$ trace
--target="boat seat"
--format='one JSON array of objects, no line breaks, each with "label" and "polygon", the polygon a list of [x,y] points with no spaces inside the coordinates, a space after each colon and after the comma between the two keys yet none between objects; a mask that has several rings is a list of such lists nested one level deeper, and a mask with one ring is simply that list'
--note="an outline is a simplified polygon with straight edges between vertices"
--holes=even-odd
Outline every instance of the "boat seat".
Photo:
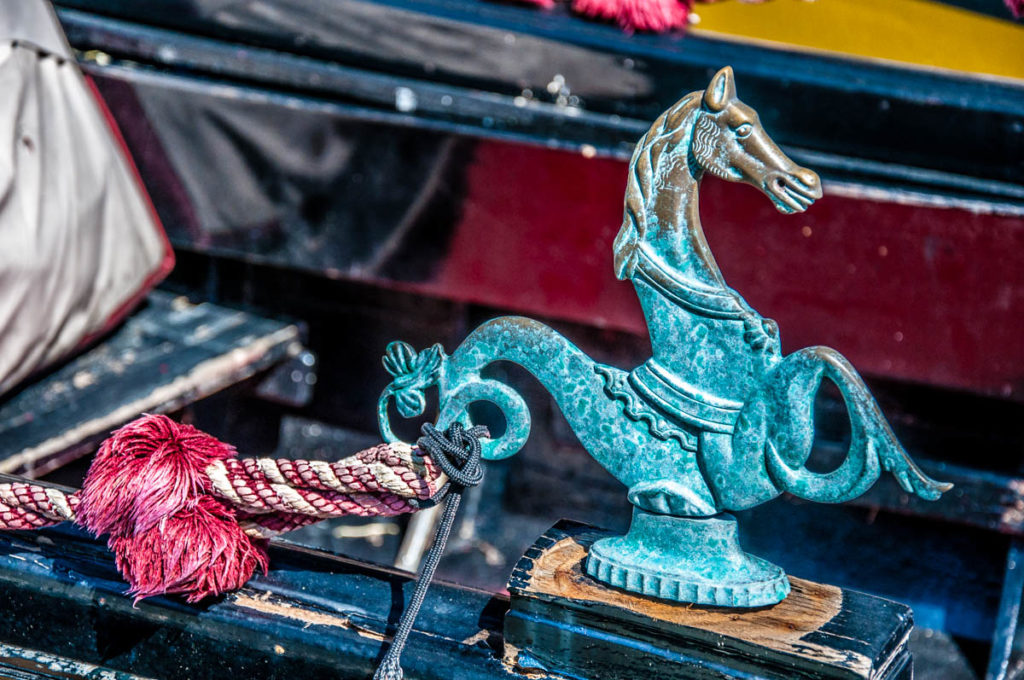
[{"label": "boat seat", "polygon": [[143,413],[163,413],[175,411],[226,388],[271,371],[276,366],[288,365],[289,359],[312,357],[302,348],[299,326],[208,303],[195,304],[165,291],[152,291],[141,308],[105,339],[82,354],[22,386],[0,400],[0,472],[37,477],[91,452],[111,431]]}]

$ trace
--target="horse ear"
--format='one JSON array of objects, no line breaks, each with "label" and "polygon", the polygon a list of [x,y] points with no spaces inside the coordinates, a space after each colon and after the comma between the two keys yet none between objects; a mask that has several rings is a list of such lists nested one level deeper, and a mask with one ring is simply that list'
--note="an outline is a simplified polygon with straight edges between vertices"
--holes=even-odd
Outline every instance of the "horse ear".
[{"label": "horse ear", "polygon": [[715,112],[723,110],[728,103],[735,98],[736,94],[733,70],[730,66],[725,66],[716,73],[706,91],[703,100],[705,105],[710,111]]}]

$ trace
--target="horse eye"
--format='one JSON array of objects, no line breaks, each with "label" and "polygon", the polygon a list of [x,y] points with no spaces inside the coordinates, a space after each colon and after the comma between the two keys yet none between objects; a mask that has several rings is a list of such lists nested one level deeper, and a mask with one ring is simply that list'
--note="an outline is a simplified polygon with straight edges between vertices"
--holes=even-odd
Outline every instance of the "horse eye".
[{"label": "horse eye", "polygon": [[735,129],[735,133],[740,137],[745,137],[752,133],[753,127],[750,123],[743,123]]}]

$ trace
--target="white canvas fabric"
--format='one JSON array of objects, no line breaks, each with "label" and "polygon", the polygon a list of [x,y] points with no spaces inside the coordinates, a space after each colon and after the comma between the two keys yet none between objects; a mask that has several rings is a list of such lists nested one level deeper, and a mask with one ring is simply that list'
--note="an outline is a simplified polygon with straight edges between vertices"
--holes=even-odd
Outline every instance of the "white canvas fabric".
[{"label": "white canvas fabric", "polygon": [[169,270],[173,260],[164,232],[101,104],[71,56],[52,10],[44,0],[0,0],[0,161],[0,395],[33,373],[64,357],[116,323]]}]

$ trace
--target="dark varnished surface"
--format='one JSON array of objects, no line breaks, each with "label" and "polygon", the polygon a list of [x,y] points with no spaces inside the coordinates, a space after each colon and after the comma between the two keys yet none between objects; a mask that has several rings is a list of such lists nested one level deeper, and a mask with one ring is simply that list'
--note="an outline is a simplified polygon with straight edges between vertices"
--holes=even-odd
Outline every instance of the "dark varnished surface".
[{"label": "dark varnished surface", "polygon": [[685,678],[910,678],[907,638],[912,627],[910,609],[898,603],[853,591],[792,579],[793,594],[776,607],[741,611],[676,605],[607,588],[583,575],[579,567],[587,546],[606,532],[563,520],[541,537],[517,564],[509,584],[512,605],[505,624],[506,654],[523,666],[555,670],[575,667],[599,677],[634,678]]},{"label": "dark varnished surface", "polygon": [[[407,575],[333,556],[282,545],[272,548],[271,574],[256,577],[242,590],[194,607],[176,598],[153,598],[133,607],[103,545],[73,529],[0,534],[0,615],[18,624],[3,627],[0,642],[28,648],[45,658],[63,657],[151,678],[367,678],[413,587]],[[707,669],[709,650],[721,664],[737,666],[760,677],[860,678],[854,669],[889,658],[900,664],[910,623],[907,607],[850,591],[799,581],[787,609],[746,612],[701,611],[642,598],[626,613],[619,598],[633,596],[614,593],[600,603],[586,600],[593,585],[577,574],[561,584],[580,593],[546,594],[534,573],[543,560],[542,546],[595,530],[563,522],[545,535],[519,563],[509,584],[514,606],[505,627],[507,656],[524,650],[524,616],[549,617],[558,609],[569,634],[555,639],[559,650],[575,649],[573,678],[634,678],[617,670],[623,661],[645,670],[635,677],[650,678],[651,666],[638,666],[652,647],[659,650],[661,677],[748,677],[737,675],[693,675]],[[479,591],[438,583],[431,589],[403,659],[408,678],[537,678],[502,661],[502,623],[509,601]],[[608,651],[608,635],[640,637],[649,644]],[[554,640],[540,636],[533,644],[550,646]],[[534,659],[544,658],[544,649],[534,646]],[[886,672],[871,677],[905,677]]]},{"label": "dark varnished surface", "polygon": [[[243,260],[316,272],[325,277],[371,281],[376,285],[639,334],[644,328],[631,288],[611,278],[610,245],[621,220],[626,166],[618,161],[525,145],[444,135],[430,130],[361,122],[340,109],[296,110],[291,97],[253,101],[236,98],[237,92],[192,82],[197,89],[177,90],[162,82],[133,83],[107,72],[97,83],[115,113],[175,245]],[[708,180],[701,205],[707,236],[725,276],[758,310],[780,322],[784,351],[822,343],[837,348],[864,373],[1020,400],[1024,390],[1019,369],[1024,353],[1013,321],[1024,311],[1024,299],[1013,293],[1022,273],[1021,220],[1017,217],[836,195],[833,189],[799,220],[785,218],[748,187]],[[252,289],[263,285],[264,273],[245,268]]]},{"label": "dark varnished surface", "polygon": [[[729,281],[784,328],[784,346],[834,345],[863,372],[1021,400],[1021,347],[1012,322],[1021,312],[1021,297],[1014,294],[1020,273],[1022,97],[1014,84],[812,56],[687,36],[623,36],[616,28],[517,6],[476,0],[313,3],[302,0],[221,3],[210,0],[179,0],[151,7],[115,0],[62,0],[64,26],[114,112],[176,246],[413,289],[447,298],[636,332],[643,329],[628,289],[609,280],[607,249],[621,216],[625,165],[606,156],[625,157],[653,116],[724,63],[733,63],[744,85],[742,93],[792,158],[846,184],[846,195],[823,198],[802,220],[785,222],[740,187],[710,182],[703,203],[710,242]],[[556,74],[564,77],[569,97],[546,91]],[[595,159],[538,145],[595,152]]]},{"label": "dark varnished surface", "polygon": [[[72,45],[81,49],[98,49],[172,72],[201,73],[344,99],[392,117],[410,112],[395,111],[395,86],[409,87],[420,100],[412,118],[449,125],[465,124],[485,134],[523,136],[573,147],[587,142],[608,153],[628,154],[639,127],[725,63],[734,64],[751,102],[758,102],[764,121],[798,161],[850,179],[940,187],[944,191],[1020,201],[1021,167],[1016,156],[1024,117],[1019,85],[931,71],[793,52],[701,36],[625,35],[615,27],[587,22],[560,12],[541,13],[511,4],[458,0],[343,1],[325,5],[306,0],[223,3],[215,0],[176,0],[153,7],[117,0],[60,0],[57,5],[72,9],[61,14]],[[557,73],[570,87],[563,105],[545,90]],[[437,85],[446,88],[448,104],[430,93]],[[511,100],[528,92],[531,106],[516,106]],[[189,35],[210,39],[205,43],[190,41]],[[285,54],[268,62],[274,50]]]},{"label": "dark varnished surface", "polygon": [[[215,678],[364,680],[371,676],[385,636],[392,631],[413,587],[407,575],[323,554],[285,546],[271,548],[271,574],[255,578],[241,591],[193,607],[176,598],[154,598],[133,606],[104,546],[76,531],[61,529],[0,534],[0,617],[9,622],[0,633],[0,641],[144,676],[170,680]],[[514,678],[523,676],[507,671],[493,648],[500,643],[500,621],[507,602],[484,593],[435,583],[419,617],[402,662],[409,678]]]}]

